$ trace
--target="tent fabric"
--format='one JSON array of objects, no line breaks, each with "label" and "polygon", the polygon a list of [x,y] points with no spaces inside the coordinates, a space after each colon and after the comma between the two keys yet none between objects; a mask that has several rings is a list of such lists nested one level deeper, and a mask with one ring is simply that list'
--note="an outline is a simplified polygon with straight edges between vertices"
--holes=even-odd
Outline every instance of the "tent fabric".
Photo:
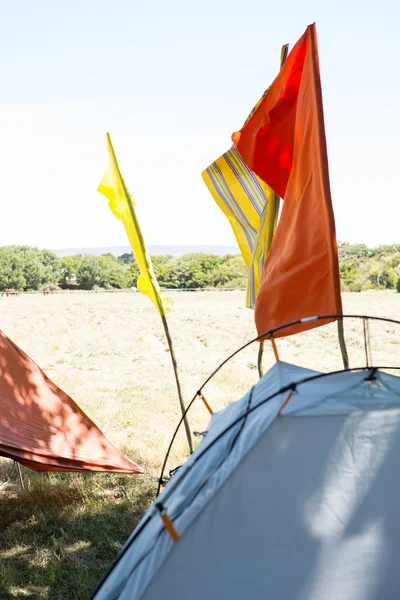
[{"label": "tent fabric", "polygon": [[[163,598],[229,598],[236,599],[265,597],[302,600],[315,600],[323,597],[358,600],[398,597],[400,574],[396,566],[400,547],[400,521],[396,515],[400,491],[397,466],[400,459],[400,378],[380,371],[370,378],[370,370],[346,371],[314,379],[296,386],[292,398],[276,417],[289,392],[277,393],[282,389],[319,373],[279,362],[239,401],[212,416],[207,432],[195,452],[177,473],[157,500],[164,506],[180,538],[175,544],[164,528],[157,507],[151,507],[126,544],[119,559],[95,595],[95,600],[155,600]],[[235,424],[238,417],[246,414],[246,418]]]},{"label": "tent fabric", "polygon": [[79,471],[125,473],[144,473],[143,469],[119,451],[69,396],[56,386],[32,360],[2,332],[0,332],[0,455],[13,459],[26,466],[37,471]]}]

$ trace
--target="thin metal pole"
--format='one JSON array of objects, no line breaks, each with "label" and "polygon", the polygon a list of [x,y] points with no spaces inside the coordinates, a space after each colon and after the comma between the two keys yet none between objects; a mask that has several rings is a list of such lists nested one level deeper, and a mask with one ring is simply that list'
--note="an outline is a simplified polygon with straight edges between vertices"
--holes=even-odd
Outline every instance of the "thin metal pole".
[{"label": "thin metal pole", "polygon": [[338,336],[342,357],[344,368],[347,369],[349,368],[349,361],[347,349],[345,341],[344,332],[344,328],[343,319],[338,319],[337,322]]},{"label": "thin metal pole", "polygon": [[166,317],[163,313],[161,318],[164,328],[170,352],[176,383],[178,393],[179,401],[184,422],[185,429],[190,451],[191,454],[193,450],[192,440],[188,421],[184,411],[186,411],[183,399],[179,377],[178,372],[177,363],[172,342]]},{"label": "thin metal pole", "polygon": [[[260,342],[258,353],[258,371],[260,379],[263,375],[262,360],[264,349],[264,342]],[[280,62],[280,69],[282,68],[286,60],[288,54],[289,46],[290,45],[286,44],[281,47]],[[280,198],[274,191],[273,196],[274,196],[275,210],[275,230],[277,225],[278,221],[280,205]],[[276,357],[276,347],[273,345],[274,352]],[[274,229],[273,236],[275,233]]]},{"label": "thin metal pole", "polygon": [[16,464],[18,474],[21,487],[24,492],[25,488],[23,479],[22,472],[20,464],[16,461],[15,462],[15,466]]},{"label": "thin metal pole", "polygon": [[264,349],[264,342],[260,342],[259,346],[258,355],[258,371],[260,379],[262,378],[263,374],[263,370],[262,361]]}]

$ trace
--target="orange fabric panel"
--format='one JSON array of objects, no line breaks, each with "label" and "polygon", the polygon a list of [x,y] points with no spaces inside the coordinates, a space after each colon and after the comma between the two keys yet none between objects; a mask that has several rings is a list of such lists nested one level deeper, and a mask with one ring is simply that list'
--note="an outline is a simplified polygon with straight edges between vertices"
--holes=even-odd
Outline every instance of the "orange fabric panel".
[{"label": "orange fabric panel", "polygon": [[0,455],[13,459],[28,467],[38,471],[79,471],[125,473],[144,473],[143,469],[134,463],[117,449],[69,396],[57,387],[31,359],[4,334],[0,331]]},{"label": "orange fabric panel", "polygon": [[[330,189],[315,23],[309,27],[294,47],[283,67],[254,115],[241,130],[232,136],[237,149],[248,166],[284,199],[281,217],[264,268],[255,307],[255,322],[259,334],[283,324],[309,316],[342,313],[336,237]],[[277,332],[275,337],[282,337],[325,324],[328,320],[305,323]]]}]

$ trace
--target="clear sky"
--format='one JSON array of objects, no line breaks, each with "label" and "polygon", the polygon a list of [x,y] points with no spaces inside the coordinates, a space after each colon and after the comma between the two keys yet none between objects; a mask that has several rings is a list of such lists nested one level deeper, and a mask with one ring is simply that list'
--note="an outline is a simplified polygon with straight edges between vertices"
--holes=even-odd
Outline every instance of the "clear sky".
[{"label": "clear sky", "polygon": [[399,43],[400,5],[399,0],[195,0],[0,0],[0,76],[1,80],[0,145],[1,161],[0,244],[27,244],[51,248],[126,245],[124,229],[109,211],[106,200],[96,190],[108,163],[105,132],[110,131],[123,174],[136,201],[139,217],[147,244],[235,244],[232,232],[201,179],[200,172],[230,146],[230,133],[240,128],[250,109],[278,72],[280,47],[284,43],[294,44],[309,24],[315,21],[317,26],[332,191],[338,240],[372,244],[400,242],[399,174],[400,170],[400,47]]}]

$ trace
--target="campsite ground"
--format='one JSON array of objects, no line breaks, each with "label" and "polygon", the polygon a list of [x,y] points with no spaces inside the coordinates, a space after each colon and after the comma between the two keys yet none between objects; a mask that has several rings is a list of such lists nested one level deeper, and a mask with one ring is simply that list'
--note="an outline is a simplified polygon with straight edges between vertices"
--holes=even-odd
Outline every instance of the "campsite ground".
[{"label": "campsite ground", "polygon": [[[12,463],[0,460],[0,509],[0,595],[1,599],[16,598],[81,599],[86,597],[107,568],[144,511],[153,499],[161,462],[179,416],[179,410],[169,356],[159,317],[149,301],[139,294],[127,293],[90,294],[74,292],[47,296],[33,295],[0,299],[1,318],[0,328],[36,361],[57,384],[73,397],[111,439],[134,460],[147,468],[144,476],[37,474],[24,469],[27,491],[20,491]],[[243,306],[243,292],[174,293],[175,305],[168,318],[178,360],[185,400],[190,399],[206,377],[227,355],[254,336],[253,314]],[[335,324],[277,342],[282,360],[321,370],[341,368]],[[219,372],[204,391],[215,411],[238,398],[257,381],[257,348],[252,346],[241,353]],[[400,314],[400,293],[370,292],[344,295],[344,312],[397,318]],[[396,365],[400,363],[400,327],[374,322],[371,326],[373,364]],[[362,323],[351,320],[345,324],[352,367],[364,364]],[[201,402],[197,400],[190,415],[191,431],[203,431],[209,416]],[[182,433],[173,449],[171,467],[185,460],[186,443]],[[265,370],[274,362],[272,351],[266,346],[264,362]]]}]

